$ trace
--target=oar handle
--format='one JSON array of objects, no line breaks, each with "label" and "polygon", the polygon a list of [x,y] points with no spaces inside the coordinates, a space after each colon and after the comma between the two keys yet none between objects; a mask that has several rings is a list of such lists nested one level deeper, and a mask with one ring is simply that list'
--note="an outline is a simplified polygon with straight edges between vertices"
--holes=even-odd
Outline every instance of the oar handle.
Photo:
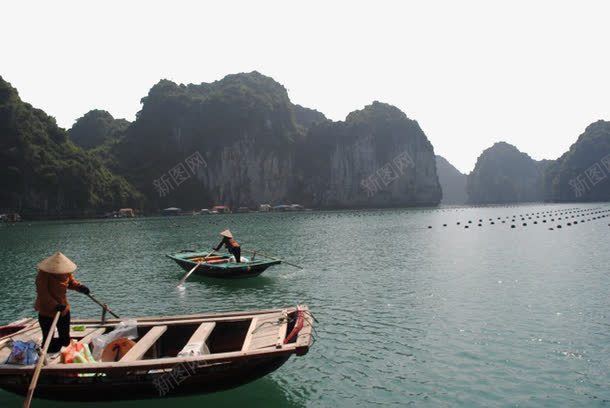
[{"label": "oar handle", "polygon": [[57,311],[55,315],[52,323],[46,336],[46,339],[40,356],[38,361],[27,392],[26,399],[23,404],[23,408],[28,408],[30,407],[33,396],[40,374],[45,358],[56,328],[61,312]]},{"label": "oar handle", "polygon": [[101,307],[106,310],[113,316],[116,318],[121,318],[113,312],[107,305],[102,303],[96,299],[93,295],[89,294],[86,295],[90,298],[90,299],[96,303]]}]

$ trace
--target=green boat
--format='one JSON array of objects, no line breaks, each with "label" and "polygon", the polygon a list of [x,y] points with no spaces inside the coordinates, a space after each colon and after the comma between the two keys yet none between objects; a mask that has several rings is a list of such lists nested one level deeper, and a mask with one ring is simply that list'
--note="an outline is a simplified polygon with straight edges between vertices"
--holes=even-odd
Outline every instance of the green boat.
[{"label": "green boat", "polygon": [[280,264],[282,260],[272,259],[259,259],[242,257],[242,262],[238,263],[234,261],[230,255],[210,255],[207,253],[191,251],[183,251],[178,253],[165,255],[169,258],[173,260],[186,271],[189,271],[199,263],[202,263],[193,273],[208,277],[230,279],[255,277],[259,275],[271,266]]}]

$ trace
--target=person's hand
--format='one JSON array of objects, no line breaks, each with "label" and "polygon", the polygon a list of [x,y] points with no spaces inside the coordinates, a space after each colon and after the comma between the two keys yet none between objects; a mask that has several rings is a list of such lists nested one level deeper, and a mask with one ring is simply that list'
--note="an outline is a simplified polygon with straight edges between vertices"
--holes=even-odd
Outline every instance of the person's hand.
[{"label": "person's hand", "polygon": [[60,304],[58,304],[55,308],[56,311],[61,312],[63,313],[66,308],[66,305]]},{"label": "person's hand", "polygon": [[81,294],[82,293],[86,295],[89,295],[90,291],[90,290],[87,286],[83,285],[82,284],[78,290]]}]

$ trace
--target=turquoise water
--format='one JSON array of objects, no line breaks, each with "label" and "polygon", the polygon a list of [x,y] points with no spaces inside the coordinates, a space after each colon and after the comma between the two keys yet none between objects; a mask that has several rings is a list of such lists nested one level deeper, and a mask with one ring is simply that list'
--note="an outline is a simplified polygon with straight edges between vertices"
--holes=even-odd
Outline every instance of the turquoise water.
[{"label": "turquoise water", "polygon": [[[120,315],[135,316],[265,308],[308,303],[318,320],[316,342],[308,355],[291,359],[274,374],[244,387],[212,395],[169,400],[175,408],[191,406],[340,407],[388,405],[445,406],[607,406],[610,402],[610,301],[609,278],[610,244],[608,238],[610,217],[557,215],[552,223],[517,218],[514,224],[508,216],[572,208],[610,210],[608,204],[576,204],[427,210],[423,209],[228,215],[65,222],[26,223],[0,226],[0,325],[33,314],[35,263],[59,249],[80,265],[76,276]],[[174,287],[184,272],[163,254],[185,248],[207,249],[219,242],[218,231],[229,227],[244,247],[280,255],[304,267],[303,271],[280,264],[253,280],[225,281],[190,278],[183,292]],[[104,404],[63,404],[35,400],[36,407],[166,407],[168,399]],[[82,294],[70,293],[74,316],[99,317],[99,308]],[[20,407],[22,399],[0,390],[0,407]],[[566,216],[586,222],[567,226]]]}]

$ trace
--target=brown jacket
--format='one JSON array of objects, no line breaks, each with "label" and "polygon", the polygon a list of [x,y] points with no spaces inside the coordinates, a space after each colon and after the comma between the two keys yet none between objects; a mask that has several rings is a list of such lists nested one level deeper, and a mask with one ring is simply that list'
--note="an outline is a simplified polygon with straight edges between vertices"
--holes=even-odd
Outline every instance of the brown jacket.
[{"label": "brown jacket", "polygon": [[240,246],[238,242],[235,239],[231,238],[223,237],[222,241],[221,241],[215,249],[215,251],[217,251],[222,247],[223,243],[227,249],[235,248],[239,248]]},{"label": "brown jacket", "polygon": [[69,312],[70,308],[66,293],[68,289],[78,290],[82,285],[70,274],[59,275],[38,271],[36,282],[37,296],[35,304],[35,309],[43,316],[53,317],[56,312],[56,305],[61,304],[66,305],[66,310],[61,314],[65,316]]}]

